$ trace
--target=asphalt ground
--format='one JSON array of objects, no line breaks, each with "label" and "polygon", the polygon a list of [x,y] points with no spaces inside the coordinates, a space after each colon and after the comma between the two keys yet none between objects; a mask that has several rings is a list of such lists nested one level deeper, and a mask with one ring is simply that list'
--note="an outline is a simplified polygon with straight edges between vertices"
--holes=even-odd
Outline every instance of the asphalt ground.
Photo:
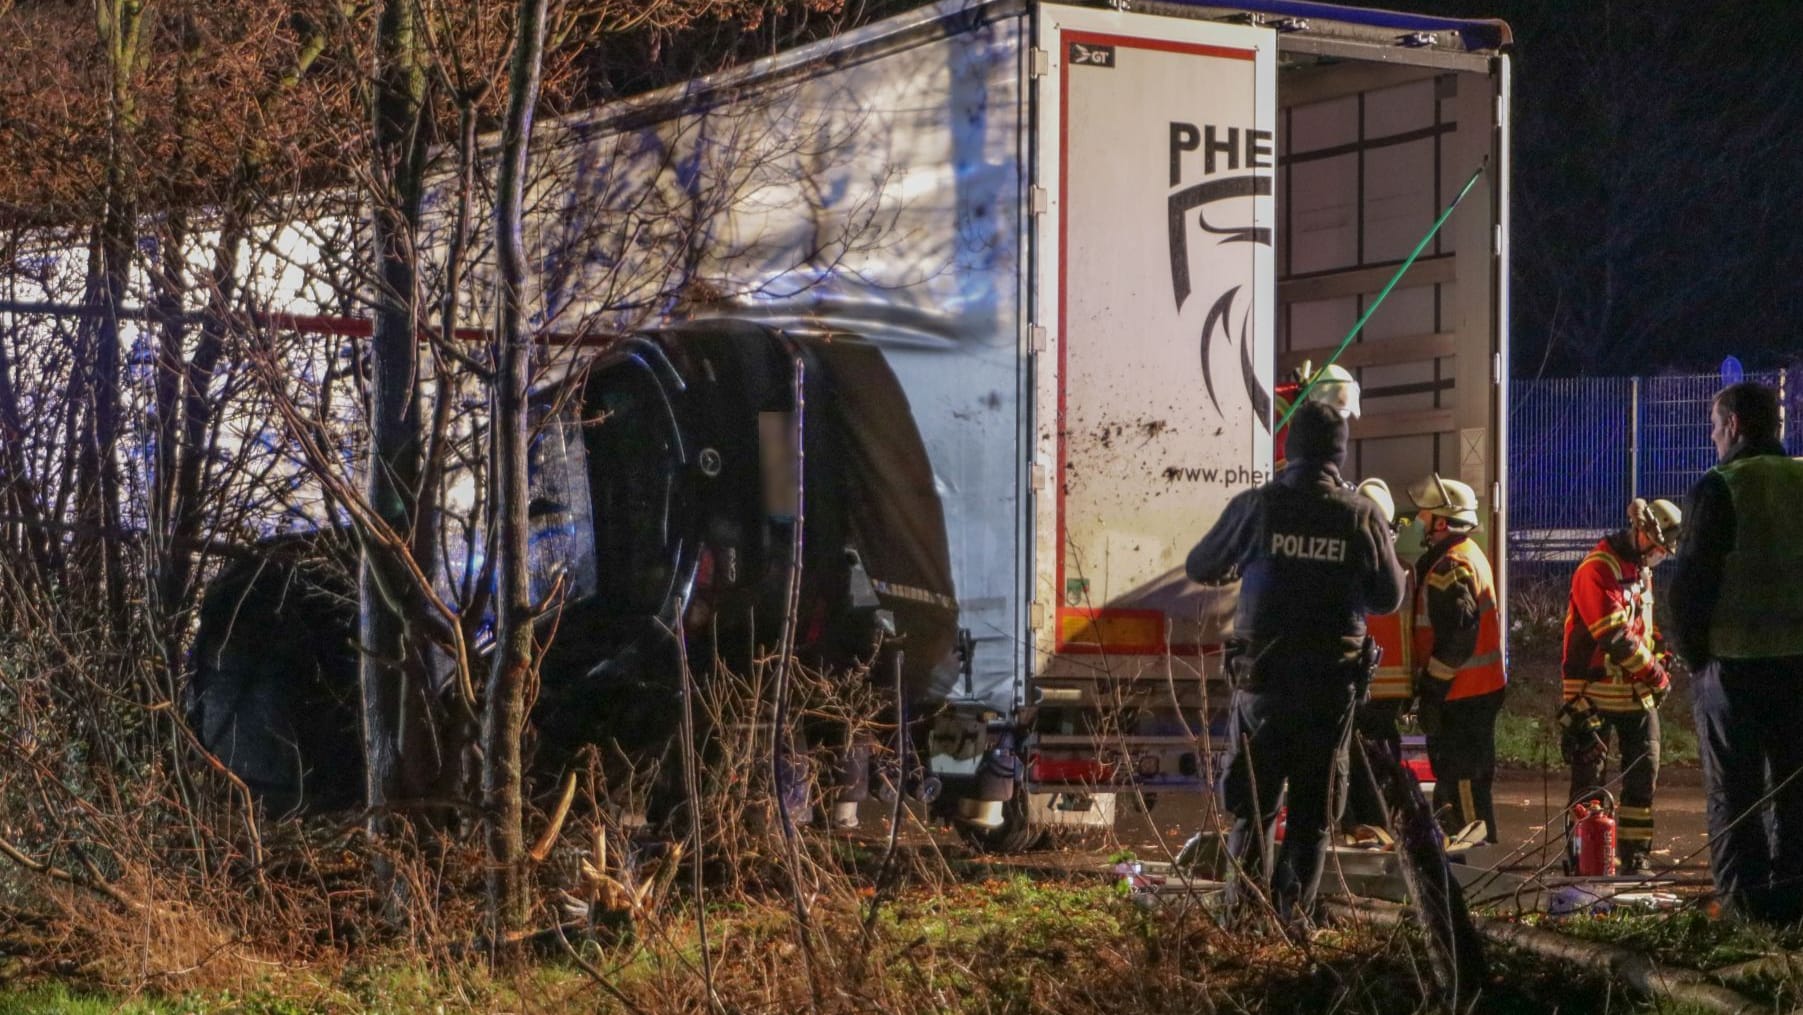
[{"label": "asphalt ground", "polygon": [[[1011,858],[1025,866],[1043,865],[1069,869],[1107,869],[1113,858],[1129,852],[1138,860],[1169,860],[1194,831],[1216,827],[1223,821],[1203,795],[1166,795],[1156,800],[1148,813],[1122,797],[1114,830],[1059,835],[1051,846]],[[1564,802],[1569,788],[1567,772],[1500,771],[1494,786],[1500,843],[1473,847],[1464,854],[1464,861],[1475,866],[1493,867],[1526,875],[1560,873],[1565,839]],[[1706,829],[1700,775],[1694,768],[1663,772],[1654,805],[1655,827],[1653,858],[1655,871],[1687,881],[1707,881]],[[884,817],[866,812],[866,833],[885,827]]]}]

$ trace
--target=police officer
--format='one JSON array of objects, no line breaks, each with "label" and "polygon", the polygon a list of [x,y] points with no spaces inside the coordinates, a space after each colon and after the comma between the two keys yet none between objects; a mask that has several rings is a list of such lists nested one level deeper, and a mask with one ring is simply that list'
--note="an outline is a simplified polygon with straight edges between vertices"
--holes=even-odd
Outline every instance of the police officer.
[{"label": "police officer", "polygon": [[1610,732],[1619,743],[1621,794],[1617,848],[1622,871],[1641,874],[1649,870],[1653,822],[1652,808],[1659,763],[1659,723],[1657,709],[1670,687],[1654,621],[1652,569],[1677,546],[1682,515],[1672,501],[1636,499],[1629,506],[1629,527],[1604,537],[1574,571],[1564,626],[1562,666],[1561,750],[1572,771],[1571,798],[1574,803],[1602,782]]},{"label": "police officer", "polygon": [[1489,562],[1471,535],[1478,525],[1477,498],[1469,485],[1433,474],[1410,487],[1427,548],[1415,563],[1412,617],[1418,716],[1436,781],[1433,801],[1447,831],[1458,832],[1477,820],[1484,821],[1487,842],[1498,841],[1491,789],[1495,764],[1495,726],[1506,684],[1496,589]]},{"label": "police officer", "polygon": [[1332,783],[1343,756],[1354,708],[1367,678],[1366,614],[1393,611],[1401,600],[1402,576],[1386,525],[1375,504],[1346,486],[1339,475],[1349,439],[1345,418],[1328,405],[1306,400],[1293,417],[1286,440],[1287,465],[1273,482],[1238,495],[1188,557],[1186,569],[1191,580],[1211,584],[1241,578],[1232,664],[1236,683],[1222,793],[1233,820],[1227,846],[1238,872],[1229,885],[1229,906],[1246,902],[1245,875],[1264,869],[1281,795],[1287,783],[1287,832],[1270,878],[1271,899],[1285,922],[1311,914],[1331,823]]},{"label": "police officer", "polygon": [[1803,464],[1786,456],[1778,401],[1774,390],[1748,381],[1721,390],[1712,402],[1712,438],[1721,462],[1693,486],[1684,513],[1685,524],[1668,596],[1674,608],[1672,631],[1680,654],[1693,668],[1693,705],[1703,767],[1712,874],[1722,904],[1732,914],[1792,924],[1803,917],[1803,529],[1795,518],[1803,497]]}]

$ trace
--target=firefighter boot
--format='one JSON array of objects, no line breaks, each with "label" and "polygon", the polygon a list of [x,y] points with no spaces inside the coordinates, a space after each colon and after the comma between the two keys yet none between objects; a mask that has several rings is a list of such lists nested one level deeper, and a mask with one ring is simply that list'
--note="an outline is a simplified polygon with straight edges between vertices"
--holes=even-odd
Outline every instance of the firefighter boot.
[{"label": "firefighter boot", "polygon": [[1620,874],[1641,876],[1653,873],[1650,855],[1650,844],[1644,843],[1625,844],[1620,853]]}]

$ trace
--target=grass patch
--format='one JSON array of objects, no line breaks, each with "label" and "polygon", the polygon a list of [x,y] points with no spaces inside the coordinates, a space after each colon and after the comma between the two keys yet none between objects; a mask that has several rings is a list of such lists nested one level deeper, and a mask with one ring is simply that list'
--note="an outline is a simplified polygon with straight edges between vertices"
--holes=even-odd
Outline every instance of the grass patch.
[{"label": "grass patch", "polygon": [[1558,752],[1557,733],[1550,728],[1553,724],[1541,716],[1522,713],[1511,708],[1505,708],[1498,716],[1496,727],[1496,747],[1499,764],[1538,770],[1564,768]]},{"label": "grass patch", "polygon": [[0,1015],[159,1015],[177,1010],[173,1002],[163,1005],[75,991],[62,984],[48,983],[0,993]]},{"label": "grass patch", "polygon": [[1710,970],[1775,952],[1803,947],[1803,932],[1775,928],[1764,925],[1712,920],[1696,909],[1662,913],[1614,912],[1600,915],[1568,917],[1548,926],[1575,937],[1617,944],[1647,952],[1662,962],[1694,969]]},{"label": "grass patch", "polygon": [[[1550,715],[1533,714],[1509,705],[1499,714],[1496,729],[1498,763],[1518,768],[1562,770],[1566,767],[1560,758],[1556,723]],[[1668,699],[1668,706],[1661,711],[1661,766],[1693,766],[1699,763],[1698,741],[1686,709],[1682,716],[1672,715]]]},{"label": "grass patch", "polygon": [[[1276,937],[1224,932],[1197,906],[1148,909],[1119,894],[1111,882],[1079,878],[1046,880],[1016,875],[947,883],[916,883],[900,892],[865,932],[866,900],[822,898],[814,910],[813,954],[804,955],[783,900],[709,907],[716,991],[728,1011],[904,1011],[954,1015],[1057,1012],[1078,1015],[1237,1011],[1276,1015],[1330,1011],[1355,1014],[1426,1011],[1424,960],[1414,931],[1336,925],[1297,945]],[[625,1007],[567,958],[551,949],[514,974],[490,975],[474,960],[439,966],[396,951],[335,967],[291,968],[236,989],[169,996],[82,993],[59,983],[0,994],[0,1014],[45,1012],[53,1015],[199,1013],[275,1015],[476,1011],[591,1012]],[[655,1012],[705,1010],[691,912],[680,905],[659,916],[633,946],[579,945],[584,959],[636,1007]],[[1619,988],[1498,949],[1479,1011],[1544,1015],[1553,1011],[1652,1012],[1666,1009],[1624,1003]],[[805,970],[812,967],[821,990],[810,991]]]},{"label": "grass patch", "polygon": [[[1713,920],[1697,910],[1684,910],[1673,913],[1620,912],[1561,920],[1551,926],[1572,936],[1615,944],[1646,952],[1667,965],[1712,972],[1744,962],[1803,949],[1803,928]],[[1792,973],[1777,972],[1754,976],[1738,976],[1725,982],[1750,997],[1768,1002],[1776,1011],[1793,1011],[1803,1000],[1803,979]]]},{"label": "grass patch", "polygon": [[[1556,718],[1562,699],[1558,642],[1544,638],[1524,639],[1518,636],[1511,640],[1510,681],[1496,729],[1498,761],[1516,768],[1564,770],[1565,766],[1560,759]],[[1693,766],[1699,763],[1698,748],[1690,705],[1689,673],[1680,665],[1673,670],[1673,689],[1660,708],[1662,766]]]}]

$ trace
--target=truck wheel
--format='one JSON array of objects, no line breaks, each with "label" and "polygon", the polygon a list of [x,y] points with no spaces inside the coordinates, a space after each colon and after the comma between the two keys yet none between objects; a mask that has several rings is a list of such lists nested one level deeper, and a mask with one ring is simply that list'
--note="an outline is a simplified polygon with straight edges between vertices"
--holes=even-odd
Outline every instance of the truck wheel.
[{"label": "truck wheel", "polygon": [[956,822],[959,832],[967,844],[978,852],[996,854],[1013,854],[1026,852],[1042,847],[1048,838],[1047,829],[1031,826],[1028,821],[1026,793],[1018,788],[1007,801],[1002,802],[1002,823],[994,827],[986,828],[963,821]]},{"label": "truck wheel", "polygon": [[309,540],[289,539],[269,545],[264,556],[233,562],[214,580],[203,600],[187,690],[188,717],[200,741],[252,790],[272,814],[339,809],[358,804],[363,793],[363,760],[359,729],[356,590],[351,578]]}]

